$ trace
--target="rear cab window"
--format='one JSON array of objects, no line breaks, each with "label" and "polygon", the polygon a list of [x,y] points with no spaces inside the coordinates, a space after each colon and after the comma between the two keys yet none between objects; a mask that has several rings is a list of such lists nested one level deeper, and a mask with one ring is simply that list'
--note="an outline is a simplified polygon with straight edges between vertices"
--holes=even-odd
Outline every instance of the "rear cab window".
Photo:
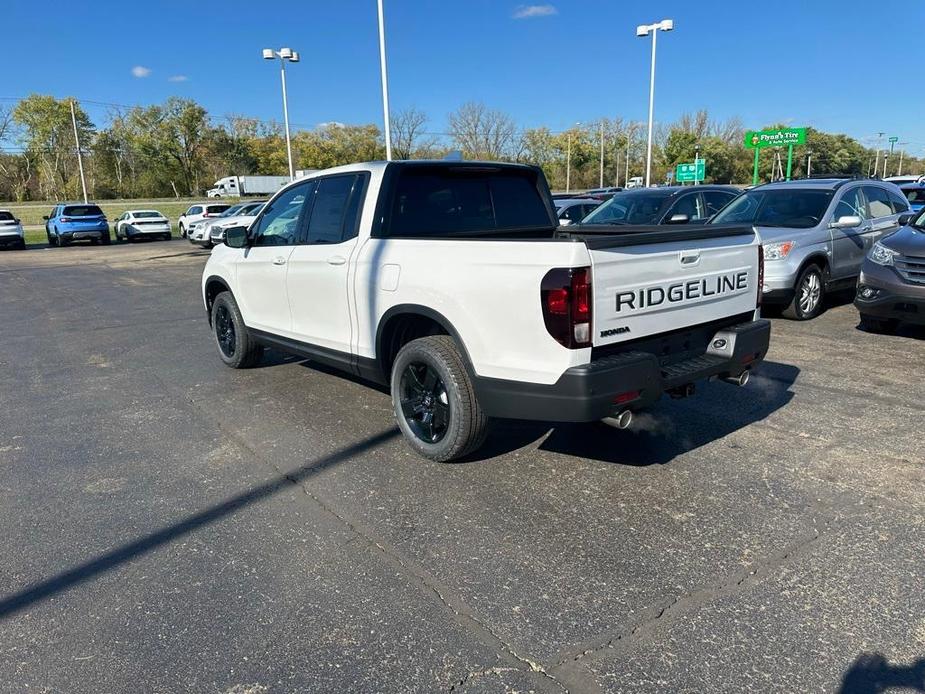
[{"label": "rear cab window", "polygon": [[385,235],[396,237],[451,237],[503,231],[552,230],[555,226],[537,183],[537,174],[531,169],[482,166],[416,166],[400,168],[392,197]]},{"label": "rear cab window", "polygon": [[207,205],[204,211],[208,214],[215,214],[219,213],[224,212],[232,206],[225,204],[226,205],[219,204],[217,205]]}]

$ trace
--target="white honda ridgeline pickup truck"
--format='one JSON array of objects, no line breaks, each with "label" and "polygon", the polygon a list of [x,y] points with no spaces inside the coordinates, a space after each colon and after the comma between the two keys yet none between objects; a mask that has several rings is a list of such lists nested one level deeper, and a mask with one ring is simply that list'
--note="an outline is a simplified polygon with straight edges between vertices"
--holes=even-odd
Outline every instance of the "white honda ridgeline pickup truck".
[{"label": "white honda ridgeline pickup truck", "polygon": [[249,227],[229,227],[225,244],[214,248],[202,278],[203,297],[221,360],[235,369],[255,365],[268,345],[390,387],[395,414],[404,438],[422,457],[451,462],[481,446],[491,417],[578,423],[606,419],[625,429],[634,411],[652,404],[665,392],[678,396],[692,394],[695,380],[716,377],[741,385],[768,350],[770,326],[758,313],[762,281],[762,251],[751,226],[560,227],[543,172],[534,167],[492,163],[403,161],[356,164],[313,173],[280,189]]}]

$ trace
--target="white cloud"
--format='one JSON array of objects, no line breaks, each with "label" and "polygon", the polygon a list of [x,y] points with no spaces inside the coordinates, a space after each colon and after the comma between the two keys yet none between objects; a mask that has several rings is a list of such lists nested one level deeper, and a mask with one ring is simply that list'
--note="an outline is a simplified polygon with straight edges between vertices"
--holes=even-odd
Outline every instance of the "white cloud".
[{"label": "white cloud", "polygon": [[512,16],[515,19],[524,19],[554,15],[558,14],[557,8],[550,4],[544,4],[540,5],[521,5],[516,8]]},{"label": "white cloud", "polygon": [[133,67],[131,71],[132,75],[137,78],[143,78],[147,77],[151,74],[152,70],[146,67],[138,65]]},{"label": "white cloud", "polygon": [[327,122],[321,122],[317,124],[317,128],[324,128],[328,127],[343,128],[347,126],[344,123],[336,121],[331,121]]},{"label": "white cloud", "polygon": [[175,75],[168,77],[168,82],[186,82],[189,78],[185,75]]}]

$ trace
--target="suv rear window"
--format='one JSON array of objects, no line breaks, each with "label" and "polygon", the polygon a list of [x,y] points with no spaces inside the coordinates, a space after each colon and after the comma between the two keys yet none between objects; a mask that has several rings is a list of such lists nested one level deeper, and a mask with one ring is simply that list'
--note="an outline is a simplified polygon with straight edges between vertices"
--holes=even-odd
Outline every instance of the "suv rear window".
[{"label": "suv rear window", "polygon": [[74,205],[70,206],[66,206],[63,211],[61,216],[72,216],[76,217],[95,216],[104,216],[102,211],[97,205]]},{"label": "suv rear window", "polygon": [[219,204],[220,205],[209,205],[205,206],[205,212],[209,214],[221,213],[229,209],[232,206],[227,204],[223,205]]},{"label": "suv rear window", "polygon": [[536,183],[534,172],[530,170],[487,167],[423,167],[405,168],[400,172],[393,197],[388,236],[443,237],[470,234],[474,232],[551,228],[553,223]]},{"label": "suv rear window", "polygon": [[0,211],[0,221],[13,221],[15,218],[11,212],[5,211]]}]

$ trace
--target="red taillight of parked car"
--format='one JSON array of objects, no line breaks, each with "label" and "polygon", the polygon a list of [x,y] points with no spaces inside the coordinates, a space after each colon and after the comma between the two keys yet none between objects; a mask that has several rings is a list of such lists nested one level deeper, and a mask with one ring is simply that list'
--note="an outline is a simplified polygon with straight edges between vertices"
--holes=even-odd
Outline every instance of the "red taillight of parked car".
[{"label": "red taillight of parked car", "polygon": [[62,217],[58,220],[63,223],[67,223],[72,221],[71,218],[67,217]]},{"label": "red taillight of parked car", "polygon": [[547,273],[541,282],[541,306],[546,327],[550,335],[565,347],[572,349],[591,347],[592,295],[591,273],[589,266],[578,268],[555,268]]},{"label": "red taillight of parked car", "polygon": [[763,246],[759,244],[758,249],[758,267],[757,290],[757,295],[756,306],[760,307],[762,303],[764,275],[764,267],[765,263],[764,259]]}]

